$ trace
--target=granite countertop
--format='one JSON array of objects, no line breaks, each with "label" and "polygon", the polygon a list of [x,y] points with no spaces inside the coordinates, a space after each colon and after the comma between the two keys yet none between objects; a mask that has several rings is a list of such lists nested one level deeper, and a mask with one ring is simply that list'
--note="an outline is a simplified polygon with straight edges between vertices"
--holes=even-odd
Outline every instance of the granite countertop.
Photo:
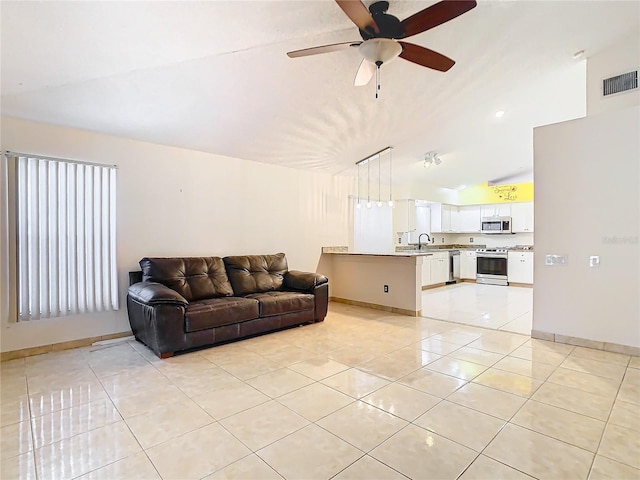
[{"label": "granite countertop", "polygon": [[[347,246],[322,247],[322,253],[331,254],[356,255],[385,256],[397,256],[404,257],[425,255],[431,255],[440,252],[447,252],[453,250],[470,250],[474,251],[480,248],[486,248],[486,245],[458,245],[454,244],[440,245],[429,244],[429,246],[418,251],[417,245],[403,245],[395,247],[395,252],[377,253],[350,252]],[[511,251],[518,251],[533,252],[533,245],[518,245],[514,247],[506,247]]]},{"label": "granite countertop", "polygon": [[439,252],[436,250],[427,251],[426,249],[421,251],[405,251],[399,252],[377,253],[358,252],[340,251],[322,251],[326,254],[341,255],[348,255],[371,256],[403,257],[424,256],[429,256]]},{"label": "granite countertop", "polygon": [[419,251],[416,249],[405,249],[393,252],[370,253],[364,252],[350,252],[346,246],[338,246],[336,247],[322,247],[322,253],[328,254],[349,255],[357,255],[380,256],[401,257],[424,256],[434,255],[434,253],[445,252],[453,249],[451,248],[425,248]]}]

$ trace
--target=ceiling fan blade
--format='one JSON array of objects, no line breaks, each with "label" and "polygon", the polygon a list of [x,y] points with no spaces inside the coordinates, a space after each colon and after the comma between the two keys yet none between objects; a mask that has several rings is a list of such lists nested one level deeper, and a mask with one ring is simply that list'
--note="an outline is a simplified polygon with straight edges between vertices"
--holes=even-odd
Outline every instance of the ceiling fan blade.
[{"label": "ceiling fan blade", "polygon": [[401,22],[404,32],[403,36],[398,38],[406,38],[428,30],[448,21],[474,8],[478,3],[474,0],[443,0],[407,18]]},{"label": "ceiling fan blade", "polygon": [[360,30],[367,31],[372,30],[376,33],[379,33],[379,28],[366,6],[359,0],[335,0],[336,2],[345,13]]},{"label": "ceiling fan blade", "polygon": [[363,86],[368,84],[373,76],[377,67],[376,65],[370,62],[365,59],[363,59],[356,74],[354,81],[354,86]]},{"label": "ceiling fan blade", "polygon": [[287,55],[292,58],[307,56],[326,53],[343,50],[347,49],[351,47],[359,46],[363,42],[357,41],[353,42],[348,42],[333,44],[315,47],[288,52]]},{"label": "ceiling fan blade", "polygon": [[453,60],[441,54],[427,48],[410,43],[404,42],[399,42],[403,49],[399,56],[404,59],[417,64],[436,70],[444,72],[448,71],[455,63]]}]

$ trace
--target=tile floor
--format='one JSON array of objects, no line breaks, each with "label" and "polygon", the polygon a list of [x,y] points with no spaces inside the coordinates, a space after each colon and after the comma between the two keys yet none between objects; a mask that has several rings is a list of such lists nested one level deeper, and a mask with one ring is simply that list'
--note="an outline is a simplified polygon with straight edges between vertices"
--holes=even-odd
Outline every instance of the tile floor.
[{"label": "tile floor", "polygon": [[[424,318],[414,318],[334,303],[325,322],[160,360],[138,342],[71,350],[1,363],[1,479],[85,479],[407,479],[640,479],[640,358],[535,340],[529,336]],[[507,298],[504,313],[525,310],[520,294],[503,291]],[[474,301],[464,287],[428,293],[429,297],[450,297],[455,289],[470,303]],[[461,311],[468,311],[468,304],[461,300]],[[481,311],[482,294],[475,297]]]},{"label": "tile floor", "polygon": [[425,290],[422,295],[423,307],[422,314],[430,318],[529,335],[532,327],[533,289],[525,287],[509,287],[462,282],[446,286]]}]

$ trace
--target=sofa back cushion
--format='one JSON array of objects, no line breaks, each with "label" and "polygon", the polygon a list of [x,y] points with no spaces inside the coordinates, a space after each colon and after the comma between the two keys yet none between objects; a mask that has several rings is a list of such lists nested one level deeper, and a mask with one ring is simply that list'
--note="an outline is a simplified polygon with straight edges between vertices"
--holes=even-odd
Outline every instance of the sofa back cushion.
[{"label": "sofa back cushion", "polygon": [[278,290],[282,288],[284,276],[288,269],[286,258],[284,253],[277,253],[279,254],[266,255],[227,256],[223,259],[227,270],[227,274],[236,295],[241,295]]},{"label": "sofa back cushion", "polygon": [[139,262],[142,270],[142,280],[161,283],[178,292],[189,302],[204,299],[228,296],[232,296],[234,292],[228,279],[224,264],[220,257],[187,257],[165,258],[151,258],[145,257]]}]

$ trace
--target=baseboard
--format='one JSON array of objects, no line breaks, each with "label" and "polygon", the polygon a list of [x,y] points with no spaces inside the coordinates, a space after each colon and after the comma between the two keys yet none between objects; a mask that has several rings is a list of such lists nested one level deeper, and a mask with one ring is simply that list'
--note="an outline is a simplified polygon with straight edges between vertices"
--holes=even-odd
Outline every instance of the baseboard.
[{"label": "baseboard", "polygon": [[133,335],[131,331],[130,331],[81,339],[70,341],[28,348],[0,353],[0,361],[4,361],[16,359],[59,351],[82,347],[91,345],[96,342],[110,340]]},{"label": "baseboard", "polygon": [[508,282],[509,284],[509,286],[520,287],[529,288],[533,288],[533,284],[524,283]]},{"label": "baseboard", "polygon": [[537,339],[583,347],[635,356],[640,356],[640,347],[631,346],[613,343],[597,341],[547,332],[532,330],[531,337]]},{"label": "baseboard", "polygon": [[340,298],[331,296],[330,301],[352,305],[362,307],[394,313],[400,314],[408,316],[417,317],[421,316],[421,311],[415,311],[382,305],[359,301]]}]

